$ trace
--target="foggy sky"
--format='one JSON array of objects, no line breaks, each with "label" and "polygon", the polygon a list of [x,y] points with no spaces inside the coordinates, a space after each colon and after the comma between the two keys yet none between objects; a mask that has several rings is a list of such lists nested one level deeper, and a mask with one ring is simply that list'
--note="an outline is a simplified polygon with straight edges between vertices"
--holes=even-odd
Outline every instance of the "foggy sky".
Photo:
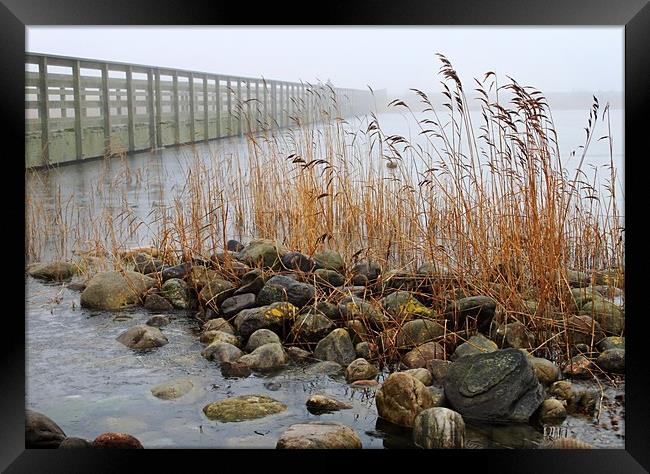
[{"label": "foggy sky", "polygon": [[523,85],[533,85],[544,92],[565,91],[622,91],[624,80],[624,27],[577,27],[573,28],[543,27],[524,28],[518,27],[390,27],[300,27],[210,27],[27,27],[26,45],[27,51],[193,70],[197,71],[315,83],[330,79],[337,87],[387,89],[389,93],[400,93],[412,87],[427,90],[438,89],[440,63],[434,53],[441,52],[451,61],[466,85],[492,69],[505,79],[507,74]]}]

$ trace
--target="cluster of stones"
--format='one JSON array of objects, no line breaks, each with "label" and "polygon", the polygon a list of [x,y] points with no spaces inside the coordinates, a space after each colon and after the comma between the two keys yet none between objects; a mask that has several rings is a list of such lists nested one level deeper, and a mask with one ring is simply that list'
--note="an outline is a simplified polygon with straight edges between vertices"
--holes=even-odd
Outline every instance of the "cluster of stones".
[{"label": "cluster of stones", "polygon": [[[339,253],[328,249],[312,256],[290,251],[271,240],[255,240],[245,246],[229,240],[227,252],[170,267],[150,253],[137,253],[133,258],[133,271],[98,273],[84,284],[80,304],[89,309],[114,310],[140,304],[153,311],[196,310],[204,322],[199,338],[205,345],[202,356],[218,364],[225,377],[247,377],[253,372],[266,373],[284,368],[290,361],[327,361],[343,370],[348,384],[365,387],[379,386],[377,360],[395,357],[401,371],[391,374],[376,391],[378,416],[394,424],[412,428],[414,443],[424,448],[464,447],[464,418],[485,422],[524,422],[561,423],[570,411],[588,411],[590,394],[574,392],[561,377],[591,374],[596,367],[609,372],[624,372],[624,313],[612,300],[622,283],[602,275],[593,284],[588,277],[575,271],[568,274],[574,313],[566,322],[566,338],[576,354],[562,369],[548,359],[533,357],[525,350],[534,348],[535,336],[522,321],[508,323],[494,298],[483,294],[470,294],[456,287],[457,278],[436,264],[422,265],[414,275],[396,271],[384,272],[376,262],[361,262],[348,269]],[[278,441],[277,448],[314,447],[362,447],[354,431],[340,424],[312,423],[291,426]],[[225,423],[281,413],[287,406],[261,394],[219,400],[204,407],[205,416]],[[161,328],[170,322],[168,316],[155,315],[144,325],[134,325],[116,339],[132,349],[149,349],[169,343]],[[50,272],[41,265],[27,270],[34,277],[56,280],[68,278],[76,271],[57,261]],[[318,394],[307,401],[307,408],[313,412],[349,409],[349,405]],[[173,399],[191,390],[191,383],[178,381],[151,390],[158,398]],[[431,298],[442,286],[448,297],[442,305]],[[539,304],[527,300],[527,307],[535,315]]]}]

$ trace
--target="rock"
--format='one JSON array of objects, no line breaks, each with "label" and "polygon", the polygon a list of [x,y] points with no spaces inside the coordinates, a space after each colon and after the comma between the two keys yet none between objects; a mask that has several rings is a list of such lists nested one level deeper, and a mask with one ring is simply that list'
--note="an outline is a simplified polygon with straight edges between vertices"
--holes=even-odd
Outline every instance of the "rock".
[{"label": "rock", "polygon": [[376,328],[380,328],[389,321],[388,317],[366,300],[355,296],[347,296],[340,301],[338,307],[341,314],[344,320],[358,319],[369,322]]},{"label": "rock", "polygon": [[206,347],[201,353],[204,358],[215,361],[218,363],[238,361],[244,354],[239,348],[226,342],[222,342],[217,340]]},{"label": "rock", "polygon": [[241,251],[244,247],[244,245],[238,241],[233,239],[227,241],[226,246],[227,251],[237,252]]},{"label": "rock", "polygon": [[300,308],[306,305],[312,301],[315,295],[316,291],[314,286],[306,283],[302,283],[283,275],[276,275],[267,281],[257,296],[257,304],[262,306],[278,302],[283,302],[287,301],[297,307]]},{"label": "rock", "polygon": [[34,278],[50,281],[63,281],[72,278],[77,272],[78,268],[76,264],[70,262],[60,261],[53,261],[55,262],[43,263],[35,263],[28,266],[27,273]]},{"label": "rock", "polygon": [[400,349],[411,348],[425,343],[444,335],[444,327],[435,321],[422,319],[417,319],[406,323],[398,331],[396,339],[396,347]]},{"label": "rock", "polygon": [[250,367],[245,363],[239,361],[229,362],[225,361],[221,363],[220,368],[222,376],[226,377],[237,378],[245,378],[251,375],[252,371]]},{"label": "rock", "polygon": [[361,440],[353,429],[340,423],[326,422],[312,422],[291,425],[288,429],[283,432],[276,445],[276,449],[361,449],[362,445]]},{"label": "rock", "polygon": [[130,328],[119,335],[115,340],[132,349],[146,349],[163,346],[168,343],[168,339],[161,333],[159,329],[145,325],[137,325]]},{"label": "rock", "polygon": [[573,356],[577,355],[582,354],[586,356],[590,356],[592,353],[589,345],[588,345],[584,343],[580,343],[574,345],[570,347],[570,355]]},{"label": "rock", "polygon": [[332,361],[321,361],[313,364],[304,369],[304,373],[307,375],[323,375],[336,376],[340,374],[344,371],[344,367],[337,363]]},{"label": "rock", "polygon": [[138,253],[134,259],[134,271],[144,274],[148,274],[158,272],[163,266],[163,262],[146,253]]},{"label": "rock", "polygon": [[549,389],[549,394],[559,399],[568,401],[572,399],[574,395],[572,384],[570,381],[562,380],[553,383]]},{"label": "rock", "polygon": [[206,267],[202,265],[194,265],[189,269],[187,276],[187,281],[189,285],[197,291],[199,291],[212,280],[222,280],[226,278],[219,272],[211,268]]},{"label": "rock", "polygon": [[427,361],[426,365],[426,369],[430,372],[432,376],[434,381],[441,384],[444,380],[448,372],[451,362],[449,361],[438,359]]},{"label": "rock", "polygon": [[584,287],[582,288],[575,288],[571,289],[572,299],[572,304],[571,309],[577,312],[587,303],[592,301],[595,299],[602,299],[600,294],[592,289],[593,288]]},{"label": "rock", "polygon": [[379,386],[379,382],[376,380],[359,380],[354,382],[353,382],[349,385],[354,388],[360,388],[364,389],[371,388],[375,388]]},{"label": "rock", "polygon": [[281,344],[277,343],[269,343],[256,348],[254,351],[247,355],[242,356],[239,360],[241,362],[248,365],[251,369],[258,371],[266,371],[275,370],[282,367],[288,363],[288,357],[283,349]]},{"label": "rock", "polygon": [[203,409],[204,414],[211,420],[217,420],[223,422],[236,422],[260,418],[285,411],[288,407],[284,404],[271,398],[261,395],[246,395],[229,398],[206,405]]},{"label": "rock", "polygon": [[252,352],[258,348],[266,344],[275,343],[281,343],[280,339],[276,333],[267,329],[260,329],[251,334],[248,340],[245,348],[247,352]]},{"label": "rock", "polygon": [[227,318],[234,316],[242,310],[251,308],[256,305],[256,295],[252,293],[246,293],[233,296],[224,300],[221,305],[221,313]]},{"label": "rock", "polygon": [[316,284],[332,287],[339,287],[345,285],[345,277],[336,271],[334,270],[322,269],[318,269],[314,272],[315,280]]},{"label": "rock", "polygon": [[600,300],[594,300],[583,305],[580,311],[579,315],[585,315],[591,317],[597,321],[604,332],[610,335],[620,336],[623,332],[625,325],[625,317],[623,312],[615,303],[602,299]]},{"label": "rock", "polygon": [[447,401],[444,393],[444,389],[436,386],[428,386],[427,388],[432,398],[433,402],[433,407],[442,407],[447,405]]},{"label": "rock", "polygon": [[183,263],[183,264],[172,266],[165,266],[160,269],[161,277],[163,282],[173,278],[178,279],[182,279],[186,277],[190,271],[192,265],[188,263]]},{"label": "rock", "polygon": [[[380,277],[382,269],[378,263],[372,262],[359,262],[353,266],[352,271],[353,277],[361,276],[365,282],[373,283]],[[354,283],[355,285],[358,283]]]},{"label": "rock", "polygon": [[316,253],[313,257],[314,260],[318,269],[325,269],[334,270],[340,273],[344,273],[344,263],[342,258],[340,254],[333,250],[324,250],[324,251]]},{"label": "rock", "polygon": [[352,341],[355,345],[359,343],[372,338],[372,336],[369,331],[361,320],[357,319],[346,321],[345,325],[346,329],[347,329]]},{"label": "rock", "polygon": [[407,374],[415,378],[419,381],[426,386],[430,386],[433,382],[433,378],[430,372],[425,368],[416,368],[414,369],[409,369],[404,371],[403,373]]},{"label": "rock", "polygon": [[288,270],[297,270],[306,273],[312,272],[316,268],[316,264],[314,260],[307,256],[299,252],[288,252],[282,257],[281,261],[284,268]]},{"label": "rock", "polygon": [[234,321],[236,329],[243,338],[247,338],[254,332],[259,329],[269,329],[277,333],[282,334],[289,325],[293,322],[298,310],[292,303],[280,302],[265,306],[248,309],[240,311]]},{"label": "rock", "polygon": [[529,360],[535,371],[537,377],[540,382],[544,385],[550,385],[557,381],[560,377],[560,370],[558,366],[552,362],[544,358],[531,357]]},{"label": "rock", "polygon": [[579,413],[591,416],[595,413],[596,406],[600,399],[600,393],[598,390],[578,389],[572,390],[571,398],[567,401],[568,403],[567,409],[573,413]]},{"label": "rock", "polygon": [[427,363],[435,359],[439,359],[444,358],[444,349],[438,342],[428,342],[419,346],[418,346],[406,354],[402,359],[402,363],[405,367],[410,369],[415,368],[422,368],[426,367]]},{"label": "rock", "polygon": [[175,308],[168,300],[161,296],[157,294],[148,294],[145,298],[144,304],[144,308],[150,311],[170,311]]},{"label": "rock", "polygon": [[414,317],[434,318],[435,314],[433,310],[425,306],[419,301],[408,291],[396,291],[382,298],[379,302],[383,309],[395,320],[399,322],[410,319]]},{"label": "rock", "polygon": [[519,322],[513,322],[500,327],[497,331],[496,340],[498,345],[503,348],[522,348],[526,349],[532,346],[533,337],[528,331],[525,325]]},{"label": "rock", "polygon": [[363,358],[367,360],[372,358],[373,354],[371,350],[370,344],[367,342],[359,342],[359,343],[355,345],[355,352],[358,358]]},{"label": "rock", "polygon": [[605,335],[601,328],[599,323],[588,316],[584,315],[577,316],[573,316],[567,320],[567,335],[571,344],[585,344],[590,345],[592,341],[592,331],[593,333],[593,342],[595,343],[601,340]]},{"label": "rock", "polygon": [[296,320],[293,325],[291,331],[291,335],[294,340],[312,342],[320,340],[337,327],[335,325],[331,320],[321,313],[314,311],[297,316]]},{"label": "rock", "polygon": [[164,315],[154,315],[156,316],[152,316],[148,321],[147,319],[146,325],[154,327],[162,327],[166,326],[170,324],[170,320],[168,316]]},{"label": "rock", "polygon": [[601,353],[596,361],[596,365],[602,369],[608,372],[621,373],[625,373],[625,349],[608,349]]},{"label": "rock", "polygon": [[566,419],[567,415],[565,404],[554,398],[545,399],[538,410],[538,419],[542,424],[559,425]]},{"label": "rock", "polygon": [[610,336],[605,338],[598,342],[597,347],[599,351],[603,352],[610,349],[625,349],[625,337]]},{"label": "rock", "polygon": [[571,358],[568,362],[563,369],[563,374],[568,376],[579,377],[585,377],[590,375],[592,370],[592,362],[588,358],[583,355],[578,355]]},{"label": "rock", "polygon": [[66,437],[61,443],[57,449],[79,449],[90,448],[92,447],[91,443],[87,440],[82,438],[74,437]]},{"label": "rock", "polygon": [[377,367],[371,364],[366,360],[362,358],[359,358],[354,360],[347,366],[345,374],[346,380],[349,383],[359,380],[365,380],[374,379],[379,373]]},{"label": "rock", "polygon": [[129,434],[123,433],[114,433],[110,432],[108,433],[104,433],[95,438],[92,444],[92,448],[97,449],[144,449],[140,441],[136,438]]},{"label": "rock", "polygon": [[268,268],[276,266],[280,261],[283,256],[287,253],[285,248],[276,242],[271,240],[259,239],[261,240],[254,240],[237,253],[237,259],[247,264],[247,265],[256,267],[260,266]]},{"label": "rock", "polygon": [[415,419],[420,412],[428,408],[433,407],[433,401],[431,395],[425,386],[417,379],[407,374],[398,372],[390,375],[378,390],[375,397],[378,413],[380,417],[394,424],[409,427],[413,427]]},{"label": "rock", "polygon": [[487,353],[497,351],[498,347],[496,343],[487,338],[482,334],[479,333],[469,338],[469,340],[458,346],[450,358],[453,361],[465,356],[481,353]]},{"label": "rock", "polygon": [[570,287],[575,288],[580,288],[589,286],[590,282],[590,277],[587,273],[570,269],[566,271],[566,278],[568,283]]},{"label": "rock", "polygon": [[335,411],[346,409],[351,409],[353,406],[339,401],[331,397],[324,395],[320,395],[316,394],[309,397],[306,403],[307,407],[310,412],[314,412],[318,413],[322,412]]},{"label": "rock", "polygon": [[72,291],[80,292],[80,293],[84,291],[86,287],[86,283],[83,281],[70,281],[66,286],[66,288]]},{"label": "rock", "polygon": [[56,449],[67,436],[55,422],[45,415],[35,411],[27,409],[25,412],[25,447],[29,449],[32,448],[49,448]]},{"label": "rock", "polygon": [[465,356],[460,358],[451,365],[443,384],[446,398],[453,409],[459,412],[465,418],[494,422],[526,422],[543,401],[543,391],[529,360],[519,349],[504,349],[491,352]]},{"label": "rock", "polygon": [[344,366],[350,364],[356,357],[355,349],[349,336],[348,332],[344,329],[339,328],[334,330],[327,336],[319,341],[314,352],[314,356],[318,359],[326,361],[332,361]]},{"label": "rock", "polygon": [[86,289],[82,292],[80,300],[82,307],[101,310],[116,310],[139,304],[140,300],[144,293],[156,284],[155,280],[136,272],[127,271],[123,274],[116,272],[102,272],[95,275],[88,283]]},{"label": "rock", "polygon": [[209,281],[206,284],[199,293],[199,299],[203,304],[216,310],[221,306],[222,302],[231,296],[234,291],[234,285],[229,281],[217,278]]},{"label": "rock", "polygon": [[454,301],[446,308],[444,316],[449,322],[449,328],[461,329],[468,325],[470,328],[475,327],[481,333],[486,334],[489,330],[491,322],[495,314],[496,306],[496,301],[488,296],[471,296]]},{"label": "rock", "polygon": [[240,287],[232,294],[236,295],[249,293],[257,295],[260,291],[264,285],[265,281],[263,277],[262,271],[259,269],[254,269],[243,275],[240,283]]},{"label": "rock", "polygon": [[202,327],[203,331],[221,331],[230,334],[234,335],[235,331],[231,324],[223,318],[214,318],[216,319],[211,319],[206,322]]},{"label": "rock", "polygon": [[465,425],[462,416],[458,413],[452,410],[441,407],[434,407],[422,411],[415,419],[413,429],[413,440],[416,445],[426,449],[436,449],[443,448],[452,449],[457,448],[461,449],[464,448],[465,431]]},{"label": "rock", "polygon": [[594,284],[595,283],[598,285],[608,285],[613,286],[620,289],[624,288],[624,268],[614,268],[596,272]]},{"label": "rock", "polygon": [[347,298],[352,296],[363,299],[369,293],[368,289],[364,286],[340,286],[333,289],[335,294],[345,295]]},{"label": "rock", "polygon": [[174,380],[160,384],[152,388],[151,391],[152,395],[163,400],[170,400],[179,398],[190,392],[194,387],[194,382],[190,379],[185,378]]},{"label": "rock", "polygon": [[204,331],[200,337],[200,342],[207,344],[212,344],[218,342],[224,342],[235,346],[241,349],[241,340],[236,336],[232,334],[227,333],[224,331]]},{"label": "rock", "polygon": [[421,291],[427,277],[397,270],[392,270],[381,274],[381,288],[382,292],[388,292],[389,289],[394,289],[408,291]]},{"label": "rock", "polygon": [[313,310],[321,313],[331,320],[339,320],[341,316],[339,310],[338,306],[330,302],[321,300],[317,302],[314,306],[307,311],[303,310],[303,312],[311,312]]},{"label": "rock", "polygon": [[296,347],[288,347],[286,351],[290,359],[295,362],[303,362],[312,359],[312,355],[309,351]]},{"label": "rock", "polygon": [[164,282],[161,288],[161,295],[170,302],[175,309],[187,309],[191,308],[192,304],[190,297],[189,289],[187,283],[181,279],[171,278]]}]

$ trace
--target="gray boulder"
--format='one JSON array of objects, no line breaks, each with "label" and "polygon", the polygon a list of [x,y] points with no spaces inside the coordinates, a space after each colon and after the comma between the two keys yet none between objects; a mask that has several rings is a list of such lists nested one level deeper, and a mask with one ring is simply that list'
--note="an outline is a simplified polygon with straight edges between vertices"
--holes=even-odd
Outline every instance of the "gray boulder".
[{"label": "gray boulder", "polygon": [[276,266],[280,261],[283,255],[286,254],[286,250],[283,246],[272,240],[259,239],[252,241],[237,254],[237,259],[247,264],[247,265],[256,267],[260,266],[268,268]]},{"label": "gray boulder", "polygon": [[409,369],[418,368],[425,368],[430,361],[444,358],[444,349],[442,345],[437,342],[431,341],[416,347],[402,357],[402,365]]},{"label": "gray boulder", "polygon": [[230,297],[224,300],[221,305],[221,312],[226,319],[236,315],[242,310],[251,308],[256,305],[256,295],[252,293],[245,293]]},{"label": "gray boulder", "polygon": [[291,330],[291,337],[297,340],[311,342],[320,340],[336,328],[335,324],[329,318],[317,311],[311,311],[307,313],[297,316]]},{"label": "gray boulder", "polygon": [[487,338],[482,334],[479,333],[469,338],[469,340],[458,346],[450,358],[453,361],[465,356],[475,354],[493,352],[499,349],[498,348],[497,344]]},{"label": "gray boulder", "polygon": [[618,349],[608,349],[601,353],[595,363],[602,369],[609,372],[620,373],[625,373],[625,349]]},{"label": "gray boulder", "polygon": [[189,289],[187,283],[183,280],[175,278],[171,278],[164,282],[161,288],[161,295],[171,303],[174,308],[179,309],[189,309],[191,305]]},{"label": "gray boulder", "polygon": [[353,429],[340,423],[328,422],[312,422],[292,425],[282,433],[276,445],[276,449],[362,449],[362,444],[360,438]]},{"label": "gray boulder", "polygon": [[215,361],[218,363],[238,361],[244,354],[240,349],[233,345],[226,342],[215,341],[204,349],[201,354],[206,359]]},{"label": "gray boulder", "polygon": [[351,383],[360,380],[367,380],[374,379],[379,373],[378,368],[361,357],[353,361],[347,366],[345,374],[347,383]]},{"label": "gray boulder", "polygon": [[275,343],[281,343],[280,339],[276,333],[267,329],[260,329],[251,334],[247,342],[245,348],[248,353],[255,351],[258,348],[266,344]]},{"label": "gray boulder", "polygon": [[145,297],[144,308],[150,311],[170,311],[175,308],[168,300],[158,294],[150,294]]},{"label": "gray boulder", "polygon": [[480,332],[484,334],[488,333],[492,319],[494,318],[496,307],[496,301],[488,296],[471,296],[454,301],[446,308],[444,316],[451,324],[447,327],[458,329],[464,328],[466,325],[471,328],[475,327]]},{"label": "gray boulder", "polygon": [[325,269],[334,270],[340,273],[344,273],[344,264],[343,259],[339,253],[333,250],[326,250],[314,254],[313,258],[316,264],[316,267],[320,269]]},{"label": "gray boulder", "polygon": [[543,401],[543,389],[528,358],[519,349],[504,349],[492,352],[470,355],[460,358],[451,365],[443,384],[446,398],[453,409],[459,412],[463,417],[490,422],[526,422]]},{"label": "gray boulder", "polygon": [[327,336],[319,341],[315,349],[314,354],[317,359],[325,361],[332,361],[337,363],[344,367],[354,361],[356,357],[355,349],[347,331],[344,329],[340,328],[334,330]]},{"label": "gray boulder", "polygon": [[118,336],[115,340],[132,349],[146,349],[163,346],[168,343],[168,339],[157,328],[145,325],[137,325],[130,328]]},{"label": "gray boulder", "polygon": [[46,448],[57,449],[66,436],[63,431],[55,422],[45,415],[35,411],[27,409],[25,413],[25,447],[29,449],[32,448]]},{"label": "gray boulder", "polygon": [[247,365],[252,369],[258,371],[269,371],[278,369],[286,365],[288,361],[288,357],[281,344],[277,343],[268,343],[257,348],[251,353],[241,357],[238,361]]},{"label": "gray boulder", "polygon": [[242,310],[239,312],[234,321],[235,327],[239,334],[244,338],[248,338],[251,334],[259,329],[268,329],[281,334],[292,324],[298,311],[296,307],[290,303],[286,302],[279,302],[270,305]]},{"label": "gray boulder", "polygon": [[423,344],[444,335],[444,327],[437,322],[426,319],[417,319],[405,323],[400,329],[397,334],[396,341],[396,345],[398,349],[411,348]]},{"label": "gray boulder", "polygon": [[284,275],[276,275],[268,280],[258,294],[256,303],[261,306],[279,302],[288,302],[299,308],[303,307],[312,301],[315,295],[316,291],[314,286],[306,283],[299,282],[294,279]]},{"label": "gray boulder", "polygon": [[77,273],[78,268],[76,264],[70,262],[60,261],[53,261],[55,262],[43,263],[35,263],[28,266],[27,273],[34,278],[50,281],[61,281],[69,279]]}]

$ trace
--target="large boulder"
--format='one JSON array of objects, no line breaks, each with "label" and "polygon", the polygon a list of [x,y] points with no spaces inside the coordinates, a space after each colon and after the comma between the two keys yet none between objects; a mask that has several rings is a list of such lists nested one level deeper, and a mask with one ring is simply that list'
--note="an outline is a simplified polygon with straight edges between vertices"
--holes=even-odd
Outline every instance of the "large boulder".
[{"label": "large boulder", "polygon": [[282,335],[289,325],[293,322],[298,310],[295,306],[287,302],[280,302],[265,306],[247,309],[240,311],[234,320],[235,328],[243,338],[247,338],[254,332],[259,329],[268,329],[273,331]]},{"label": "large boulder", "polygon": [[218,310],[224,300],[225,300],[231,296],[235,290],[234,285],[229,281],[217,278],[207,282],[203,287],[199,293],[199,300],[205,305],[215,310]]},{"label": "large boulder", "polygon": [[259,418],[285,411],[288,407],[284,404],[267,396],[259,395],[245,395],[229,398],[206,405],[203,409],[204,413],[209,419],[224,422],[236,422]]},{"label": "large boulder", "polygon": [[435,407],[424,410],[416,417],[413,428],[413,440],[415,444],[423,448],[428,449],[451,448],[464,448],[465,430],[465,424],[461,415],[455,411],[442,407]]},{"label": "large boulder", "polygon": [[579,314],[591,317],[599,323],[602,330],[609,335],[621,336],[624,330],[625,324],[625,317],[623,312],[620,307],[613,303],[603,299],[591,301],[582,306]]},{"label": "large boulder", "polygon": [[314,260],[307,256],[299,252],[288,252],[282,256],[281,260],[282,266],[288,270],[296,270],[307,273],[312,271],[316,268],[316,264]]},{"label": "large boulder", "polygon": [[480,353],[494,352],[494,351],[498,350],[498,345],[483,335],[479,333],[471,337],[465,342],[457,347],[450,359],[453,361],[465,356]]},{"label": "large boulder", "polygon": [[339,253],[333,250],[328,249],[318,253],[314,254],[313,258],[316,264],[316,267],[320,269],[325,269],[334,270],[340,273],[344,273],[344,264],[343,259]]},{"label": "large boulder", "polygon": [[276,447],[278,449],[362,449],[362,444],[360,438],[353,429],[340,423],[328,422],[312,422],[291,425],[288,429],[283,432],[278,441]]},{"label": "large boulder", "polygon": [[215,318],[207,321],[202,327],[203,331],[220,331],[224,332],[235,335],[234,329],[230,323],[223,318]]},{"label": "large boulder", "polygon": [[314,357],[320,360],[327,361],[333,361],[345,367],[356,359],[356,351],[347,331],[344,329],[340,328],[334,330],[327,336],[319,341],[314,352]]},{"label": "large boulder", "polygon": [[318,269],[314,271],[315,283],[321,286],[330,287],[328,288],[344,286],[345,282],[345,277],[336,271],[334,270],[322,269]]},{"label": "large boulder", "polygon": [[59,261],[53,261],[55,262],[41,263],[35,263],[28,266],[27,273],[34,278],[51,281],[60,281],[69,279],[77,273],[77,265],[71,262]]},{"label": "large boulder", "polygon": [[183,280],[175,278],[171,278],[164,282],[161,288],[161,295],[171,303],[174,308],[179,309],[188,309],[191,307],[191,303],[189,289],[187,283]]},{"label": "large boulder", "polygon": [[625,349],[608,349],[601,353],[596,361],[596,363],[600,368],[609,372],[621,373],[625,373]]},{"label": "large boulder", "polygon": [[260,266],[268,268],[276,266],[280,261],[282,257],[286,254],[286,249],[275,241],[262,239],[252,241],[237,254],[237,258],[248,265],[257,267]]},{"label": "large boulder", "polygon": [[132,349],[147,349],[156,347],[160,347],[167,344],[168,340],[159,329],[146,325],[137,325],[130,328],[119,335],[115,340]]},{"label": "large boulder", "polygon": [[416,347],[402,357],[402,364],[409,369],[418,368],[425,368],[432,360],[444,358],[444,348],[437,342],[431,341]]},{"label": "large boulder", "polygon": [[484,334],[488,333],[492,319],[494,318],[496,307],[496,301],[488,296],[471,296],[454,301],[446,308],[444,316],[451,324],[449,327],[458,329],[463,328],[467,325],[470,327],[475,327],[480,332]]},{"label": "large boulder", "polygon": [[418,380],[410,375],[403,373],[393,373],[386,380],[378,390],[375,397],[378,413],[380,417],[394,424],[407,427],[413,427],[415,419],[423,410],[434,406],[432,397],[426,386]]},{"label": "large boulder", "polygon": [[262,271],[259,269],[253,269],[242,276],[239,288],[232,294],[237,295],[250,293],[256,295],[257,295],[264,285],[265,280],[264,279]]},{"label": "large boulder", "polygon": [[251,308],[256,306],[256,295],[252,293],[245,293],[230,297],[224,300],[221,305],[221,312],[226,318],[230,318],[236,315],[242,310]]},{"label": "large boulder", "polygon": [[360,380],[368,380],[373,379],[379,374],[378,368],[363,358],[358,358],[353,361],[347,366],[345,374],[347,383],[351,383]]},{"label": "large boulder", "polygon": [[276,333],[270,330],[266,329],[259,329],[252,334],[248,339],[245,349],[249,353],[266,344],[275,343],[281,343],[280,339]]},{"label": "large boulder", "polygon": [[243,356],[237,361],[247,365],[252,369],[258,371],[270,371],[278,369],[286,365],[288,361],[288,357],[281,344],[277,343],[268,343],[257,348],[249,354]]},{"label": "large boulder", "polygon": [[174,309],[173,305],[166,299],[158,294],[148,294],[144,301],[144,308],[150,311],[170,311]]},{"label": "large boulder", "polygon": [[277,302],[288,302],[299,308],[303,307],[313,300],[316,291],[314,286],[306,283],[299,282],[294,279],[284,275],[276,275],[268,280],[258,294],[256,304],[262,306]]},{"label": "large boulder", "polygon": [[124,274],[112,271],[98,273],[90,280],[81,295],[81,306],[92,309],[105,310],[117,310],[138,304],[146,291],[155,286],[156,282],[155,280],[137,272],[126,271]]},{"label": "large boulder", "polygon": [[433,340],[444,335],[445,331],[444,326],[434,321],[426,319],[417,319],[405,323],[398,331],[396,339],[396,347],[400,349],[411,348]]},{"label": "large boulder", "polygon": [[27,409],[25,413],[25,448],[49,448],[56,449],[67,436],[60,427],[52,420],[48,417],[38,412]]},{"label": "large boulder", "polygon": [[218,340],[207,346],[201,353],[204,358],[215,361],[218,363],[238,361],[244,354],[239,348],[232,344]]},{"label": "large boulder", "polygon": [[311,342],[320,340],[332,331],[336,326],[328,317],[317,311],[314,310],[304,314],[297,316],[291,330],[291,335],[294,339]]},{"label": "large boulder", "polygon": [[382,307],[394,320],[399,322],[416,317],[433,318],[435,314],[433,310],[425,306],[408,291],[396,291],[382,298],[379,302]]},{"label": "large boulder", "polygon": [[543,389],[528,358],[523,352],[517,349],[504,349],[493,352],[470,355],[460,358],[451,365],[443,383],[446,398],[453,409],[459,412],[463,417],[490,422],[526,422],[543,401]]}]

